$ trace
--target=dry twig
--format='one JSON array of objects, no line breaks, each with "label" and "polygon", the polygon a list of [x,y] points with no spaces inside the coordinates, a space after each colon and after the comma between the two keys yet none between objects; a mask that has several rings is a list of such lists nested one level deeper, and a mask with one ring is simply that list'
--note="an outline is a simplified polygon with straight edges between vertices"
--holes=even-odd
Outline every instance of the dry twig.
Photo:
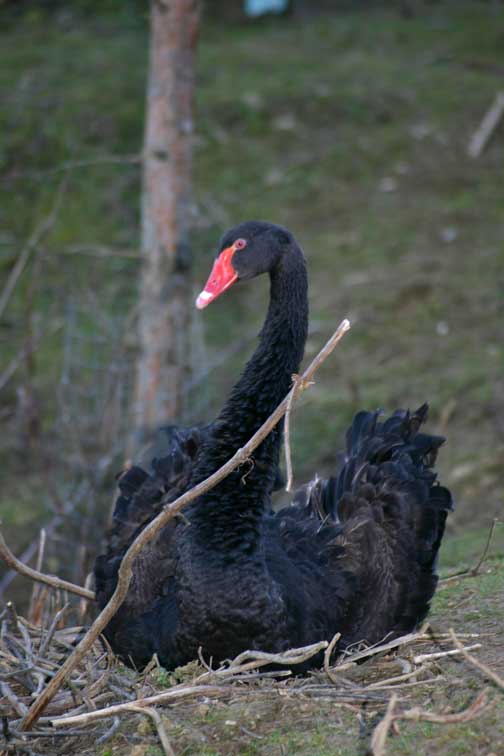
[{"label": "dry twig", "polygon": [[454,649],[447,651],[437,652],[415,656],[413,660],[415,664],[420,664],[424,662],[424,661],[433,660],[456,655],[468,650],[474,650],[481,647],[481,643],[477,643],[472,645],[465,648],[461,646],[460,649]]},{"label": "dry twig", "polygon": [[[292,491],[293,473],[290,440],[290,419],[293,403],[304,390],[313,385],[313,382],[303,380],[299,375],[295,374],[292,376],[293,382],[293,388],[289,395],[289,400],[286,407],[284,425],[284,442],[287,480],[285,489],[287,493]],[[344,336],[342,331],[341,336]]]},{"label": "dry twig", "polygon": [[430,636],[426,636],[423,632],[413,632],[383,644],[378,644],[359,652],[347,654],[347,660],[337,664],[336,668],[339,672],[354,666],[356,662],[374,655],[385,652],[404,645],[427,639],[431,640]]},{"label": "dry twig", "polygon": [[166,756],[176,756],[172,748],[161,717],[157,711],[157,710],[151,707],[144,707],[137,704],[129,704],[129,710],[147,715],[153,720],[163,749]]},{"label": "dry twig", "polygon": [[339,680],[337,676],[331,671],[330,666],[330,661],[331,655],[338,641],[341,637],[341,633],[339,632],[334,635],[324,654],[324,670],[329,680],[334,684],[338,684]]},{"label": "dry twig", "polygon": [[143,154],[110,155],[102,155],[87,159],[73,160],[65,161],[51,168],[45,170],[31,171],[16,171],[14,175],[16,178],[22,176],[27,176],[44,179],[49,176],[61,173],[67,173],[77,168],[84,168],[107,164],[128,165],[136,165],[141,163]]},{"label": "dry twig", "polygon": [[[155,705],[179,701],[185,698],[192,698],[196,696],[213,697],[222,694],[237,694],[230,686],[218,685],[189,685],[185,684],[168,689],[162,693],[136,700],[133,705],[144,708]],[[72,716],[67,716],[51,719],[52,727],[64,727],[76,724],[86,725],[96,721],[120,714],[131,710],[132,701],[122,703]]]},{"label": "dry twig", "polygon": [[[15,567],[13,567],[6,572],[0,581],[0,599],[6,591],[13,580],[19,573]],[[37,550],[39,541],[36,537],[23,552],[19,560],[18,560],[23,566],[32,559]],[[57,513],[51,519],[44,527],[47,537],[53,534],[56,529],[61,523],[63,519],[61,513]],[[66,515],[70,513],[70,508],[63,510],[63,514]]]},{"label": "dry twig", "polygon": [[5,369],[0,375],[0,391],[4,388],[14,375],[29,353],[33,356],[39,348],[43,340],[47,335],[52,336],[62,328],[62,323],[56,323],[51,327],[41,331],[35,338],[28,339],[28,343],[25,343],[16,355],[12,359]]},{"label": "dry twig", "polygon": [[6,698],[9,702],[14,710],[18,715],[22,717],[26,715],[27,711],[27,707],[21,702],[15,694],[10,687],[7,682],[0,682],[0,689],[2,696]]},{"label": "dry twig", "polygon": [[487,678],[491,680],[500,688],[504,690],[504,679],[502,678],[488,666],[474,657],[474,656],[468,653],[468,649],[472,647],[464,648],[457,637],[452,627],[450,629],[450,634],[454,644],[467,661],[481,671]]},{"label": "dry twig", "polygon": [[43,658],[51,642],[59,622],[61,620],[68,608],[68,604],[65,604],[62,608],[57,611],[53,619],[45,637],[41,641],[38,653],[39,657]]},{"label": "dry twig", "polygon": [[476,565],[470,569],[461,571],[440,580],[438,589],[442,589],[452,582],[454,582],[467,577],[474,577],[479,574],[479,572],[488,554],[496,526],[501,523],[498,518],[494,518],[488,534],[487,540],[483,551]]},{"label": "dry twig", "polygon": [[405,673],[377,681],[378,682],[367,684],[366,689],[380,689],[392,685],[403,682],[419,675],[429,669],[429,665],[425,665]]},{"label": "dry twig", "polygon": [[238,670],[242,672],[246,671],[270,664],[293,665],[300,664],[308,660],[321,651],[327,648],[328,644],[327,641],[322,641],[301,648],[289,649],[282,653],[276,653],[264,652],[256,650],[247,650],[238,655],[235,659],[230,662],[229,666],[211,673],[228,676],[230,672],[234,674]]},{"label": "dry twig", "polygon": [[97,744],[101,744],[105,742],[109,739],[116,733],[120,726],[120,717],[114,717],[112,724],[105,732],[105,733],[98,738],[96,742]]},{"label": "dry twig", "polygon": [[0,557],[10,568],[32,580],[46,584],[58,590],[64,590],[90,600],[94,600],[95,596],[94,592],[53,575],[49,575],[38,571],[26,565],[15,557],[6,545],[6,543],[0,530]]},{"label": "dry twig", "polygon": [[[36,621],[37,613],[43,601],[41,603],[41,588],[38,582],[34,582],[28,612],[28,616],[32,621]],[[35,570],[41,574],[42,569],[45,552],[46,542],[46,532],[44,528],[41,528],[40,532],[37,559],[35,566]]]},{"label": "dry twig", "polygon": [[[244,447],[238,450],[232,458],[208,478],[172,502],[165,505],[161,511],[141,532],[129,547],[119,568],[117,585],[112,597],[93,623],[86,634],[39,697],[35,700],[22,724],[22,730],[30,729],[72,671],[82,659],[105,628],[122,603],[127,593],[132,574],[132,564],[143,547],[176,515],[190,502],[214,487],[247,459],[255,449],[267,436],[284,415],[288,405],[293,388],[268,419],[259,429]],[[304,372],[301,378],[302,382],[309,382],[317,370],[333,350],[343,336],[350,328],[349,320],[343,320],[333,335]]]},{"label": "dry twig", "polygon": [[399,713],[394,716],[394,719],[400,719],[414,721],[426,721],[441,724],[459,724],[467,722],[482,714],[487,704],[487,700],[486,691],[482,690],[473,703],[468,708],[453,714],[438,714],[424,710],[419,707],[414,707],[404,712]]},{"label": "dry twig", "polygon": [[482,691],[468,708],[454,714],[439,714],[417,707],[401,712],[393,713],[397,702],[397,697],[394,693],[390,700],[384,717],[374,730],[371,738],[370,753],[374,756],[384,756],[386,739],[390,729],[396,720],[423,721],[441,724],[461,724],[472,720],[481,715],[485,709],[487,704],[486,692]]},{"label": "dry twig", "polygon": [[21,251],[7,281],[3,291],[0,297],[0,319],[3,314],[14,289],[27,263],[32,252],[37,246],[45,235],[50,231],[57,217],[60,208],[66,182],[65,177],[58,187],[53,205],[49,214],[39,225],[34,231]]},{"label": "dry twig", "polygon": [[504,92],[498,92],[490,108],[486,113],[479,126],[473,135],[467,150],[469,157],[474,158],[478,158],[482,153],[490,138],[496,129],[504,113]]},{"label": "dry twig", "polygon": [[[231,682],[256,679],[255,677],[234,675],[227,680],[218,685],[202,684],[182,684],[155,695],[102,708],[73,715],[73,714],[49,719],[51,725],[56,728],[69,726],[77,724],[85,725],[127,712],[131,709],[132,704],[143,708],[157,705],[177,703],[185,699],[235,696],[250,693],[245,686],[238,687],[228,684]],[[324,698],[343,702],[350,701],[360,703],[370,701],[382,703],[383,697],[376,692],[368,692],[364,690],[350,691],[338,691],[331,685],[307,685],[288,689],[262,686],[258,690],[263,694],[272,694],[276,697],[283,696],[290,698],[295,695],[305,698],[309,695],[315,698]]]},{"label": "dry twig", "polygon": [[389,701],[386,712],[383,718],[376,727],[373,732],[371,738],[370,749],[372,756],[383,756],[385,752],[385,745],[388,734],[394,718],[394,709],[397,702],[397,694],[393,693]]}]

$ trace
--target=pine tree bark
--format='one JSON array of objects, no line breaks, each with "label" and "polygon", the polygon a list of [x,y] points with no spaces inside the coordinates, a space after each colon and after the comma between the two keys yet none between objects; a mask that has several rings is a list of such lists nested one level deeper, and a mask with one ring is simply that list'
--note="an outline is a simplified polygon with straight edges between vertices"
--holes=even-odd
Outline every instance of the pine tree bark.
[{"label": "pine tree bark", "polygon": [[180,417],[183,403],[183,389],[188,367],[187,363],[191,290],[190,283],[191,256],[188,241],[191,204],[191,165],[193,122],[192,106],[194,86],[195,55],[199,23],[199,0],[151,0],[150,15],[151,41],[143,158],[142,227],[141,243],[143,260],[140,287],[139,333],[140,349],[136,370],[134,393],[134,433],[137,438],[145,431]]}]

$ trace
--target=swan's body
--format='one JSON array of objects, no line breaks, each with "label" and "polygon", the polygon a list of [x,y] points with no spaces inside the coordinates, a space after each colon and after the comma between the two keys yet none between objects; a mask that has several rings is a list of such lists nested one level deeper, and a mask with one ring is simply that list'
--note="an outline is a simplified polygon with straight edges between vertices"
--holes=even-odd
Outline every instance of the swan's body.
[{"label": "swan's body", "polygon": [[[276,652],[330,638],[340,631],[342,647],[363,640],[373,644],[387,635],[408,632],[425,616],[436,585],[435,562],[451,500],[448,490],[436,484],[431,468],[442,439],[417,433],[427,413],[426,405],[412,415],[399,411],[385,423],[378,423],[378,413],[358,413],[348,433],[346,459],[336,478],[315,481],[297,495],[293,505],[274,515],[271,505],[282,436],[280,424],[257,449],[246,471],[239,469],[185,510],[185,520],[172,521],[138,556],[128,597],[105,631],[114,650],[124,659],[141,668],[155,652],[165,667],[172,668],[196,658],[199,646],[215,663],[251,647]],[[98,602],[104,606],[115,586],[120,559],[138,531],[159,512],[161,497],[173,498],[210,475],[243,446],[288,392],[302,359],[307,330],[307,280],[303,253],[289,233],[271,224],[247,223],[227,233],[212,275],[198,302],[203,307],[236,280],[269,271],[272,297],[258,347],[215,422],[201,430],[172,429],[165,456],[155,461],[150,475],[136,466],[122,477],[107,554],[98,558],[95,571]]]}]

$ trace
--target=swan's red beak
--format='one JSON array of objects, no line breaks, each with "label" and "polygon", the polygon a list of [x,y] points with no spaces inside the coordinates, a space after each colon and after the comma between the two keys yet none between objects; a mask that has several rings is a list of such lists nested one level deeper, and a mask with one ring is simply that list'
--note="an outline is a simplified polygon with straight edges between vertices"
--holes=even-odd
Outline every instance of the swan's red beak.
[{"label": "swan's red beak", "polygon": [[196,308],[203,309],[212,301],[229,288],[237,280],[238,276],[231,264],[232,257],[235,251],[234,245],[224,249],[214,263],[211,273],[203,290],[199,295],[196,301]]}]

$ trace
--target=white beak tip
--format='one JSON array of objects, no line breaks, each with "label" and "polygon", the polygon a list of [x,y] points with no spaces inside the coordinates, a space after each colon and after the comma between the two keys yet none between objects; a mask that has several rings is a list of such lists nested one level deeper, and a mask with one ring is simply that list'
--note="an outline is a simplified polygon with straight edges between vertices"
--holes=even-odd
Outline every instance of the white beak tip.
[{"label": "white beak tip", "polygon": [[203,309],[209,302],[213,297],[211,293],[205,290],[203,290],[199,295],[196,301],[196,307],[199,309]]}]

